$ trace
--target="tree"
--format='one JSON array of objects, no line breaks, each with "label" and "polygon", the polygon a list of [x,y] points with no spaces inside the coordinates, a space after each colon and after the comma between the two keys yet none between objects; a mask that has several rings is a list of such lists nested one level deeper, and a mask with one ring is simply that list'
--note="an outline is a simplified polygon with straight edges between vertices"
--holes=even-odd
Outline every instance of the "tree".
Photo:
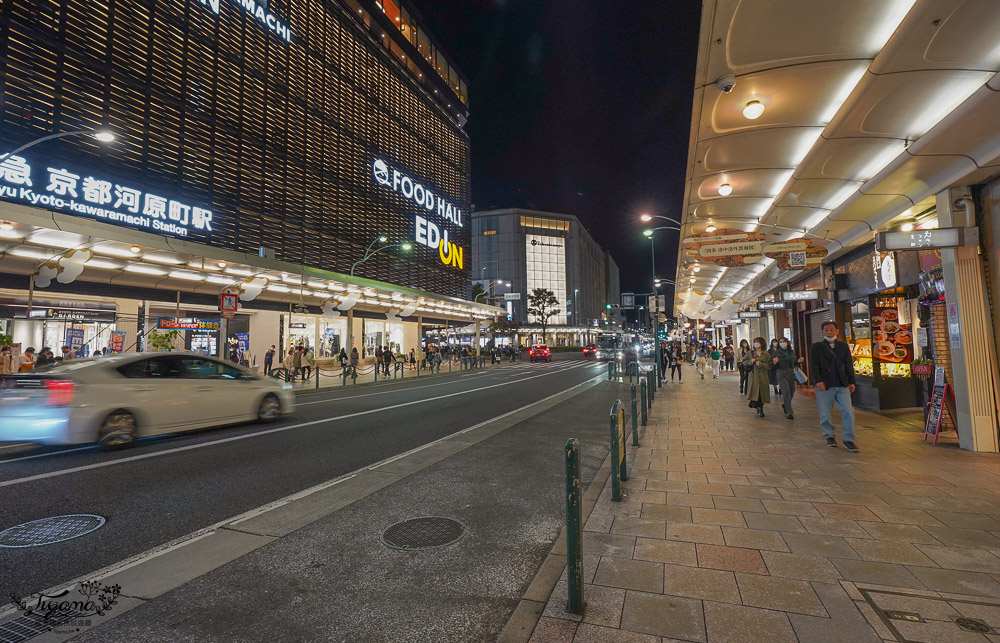
[{"label": "tree", "polygon": [[489,330],[493,336],[509,337],[513,337],[519,330],[518,324],[501,315],[496,318],[490,323]]},{"label": "tree", "polygon": [[483,285],[479,283],[475,283],[472,285],[470,301],[476,301],[476,299],[487,293]]},{"label": "tree", "polygon": [[556,308],[560,303],[551,290],[543,288],[535,288],[528,297],[528,304],[527,313],[534,316],[541,326],[543,343],[547,343],[546,338],[546,331],[549,319],[561,313],[560,309]]},{"label": "tree", "polygon": [[146,338],[149,346],[159,352],[166,351],[173,351],[175,340],[180,337],[180,332],[175,329],[162,333],[155,329],[147,333]]}]

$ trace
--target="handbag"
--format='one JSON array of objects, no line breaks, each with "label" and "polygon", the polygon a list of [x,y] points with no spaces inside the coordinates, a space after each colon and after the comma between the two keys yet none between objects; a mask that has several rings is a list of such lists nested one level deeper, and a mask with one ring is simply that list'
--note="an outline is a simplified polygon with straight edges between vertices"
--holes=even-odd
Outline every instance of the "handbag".
[{"label": "handbag", "polygon": [[794,377],[799,384],[804,384],[808,381],[808,377],[805,374],[800,368],[796,366],[793,370]]}]

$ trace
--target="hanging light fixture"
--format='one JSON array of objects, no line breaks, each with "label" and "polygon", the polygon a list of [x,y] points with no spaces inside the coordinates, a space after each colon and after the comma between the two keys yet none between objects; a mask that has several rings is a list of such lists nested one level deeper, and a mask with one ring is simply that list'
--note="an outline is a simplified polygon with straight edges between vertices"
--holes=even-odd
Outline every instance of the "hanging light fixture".
[{"label": "hanging light fixture", "polygon": [[742,112],[745,118],[750,120],[754,120],[758,118],[763,114],[765,107],[759,100],[752,100],[747,103]]},{"label": "hanging light fixture", "polygon": [[720,185],[718,189],[718,193],[722,196],[727,196],[731,194],[733,190],[732,185],[725,183]]}]

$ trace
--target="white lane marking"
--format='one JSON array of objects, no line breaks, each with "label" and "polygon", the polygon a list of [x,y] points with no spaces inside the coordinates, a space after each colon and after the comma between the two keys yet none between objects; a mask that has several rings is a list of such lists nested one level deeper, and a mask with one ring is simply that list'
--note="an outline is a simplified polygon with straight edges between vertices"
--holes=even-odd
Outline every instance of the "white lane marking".
[{"label": "white lane marking", "polygon": [[0,447],[0,449],[7,449],[14,448],[20,446],[30,445],[34,443],[16,443],[14,444],[8,445]]},{"label": "white lane marking", "polygon": [[[380,396],[395,393],[427,388],[447,385],[457,383],[453,380],[446,382],[441,382],[433,384],[403,388],[391,391],[381,391],[355,395],[336,397],[330,397],[322,400],[318,400],[303,402],[296,402],[296,407],[301,406],[351,399],[373,396]],[[471,375],[484,376],[487,374],[478,374]]]},{"label": "white lane marking", "polygon": [[504,382],[424,399],[400,403],[393,405],[295,424],[222,439],[155,452],[39,474],[0,482],[0,487],[12,486],[17,484],[111,466],[123,463],[158,457],[169,454],[192,450],[300,428],[333,422],[439,400],[523,382],[573,369],[555,370],[509,382]]},{"label": "white lane marking", "polygon": [[95,445],[90,445],[57,451],[39,454],[8,459],[0,461],[0,464],[10,463],[25,460],[51,456],[56,455],[75,452],[85,450],[90,450],[98,448],[99,445],[93,444]]}]

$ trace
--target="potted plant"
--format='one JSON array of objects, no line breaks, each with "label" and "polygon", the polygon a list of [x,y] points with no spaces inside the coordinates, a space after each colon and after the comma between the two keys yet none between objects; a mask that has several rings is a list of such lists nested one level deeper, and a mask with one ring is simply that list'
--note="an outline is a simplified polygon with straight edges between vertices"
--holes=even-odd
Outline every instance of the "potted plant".
[{"label": "potted plant", "polygon": [[170,351],[174,350],[174,341],[180,336],[180,332],[175,329],[165,332],[161,332],[155,329],[146,334],[146,338],[149,346],[158,352]]}]

